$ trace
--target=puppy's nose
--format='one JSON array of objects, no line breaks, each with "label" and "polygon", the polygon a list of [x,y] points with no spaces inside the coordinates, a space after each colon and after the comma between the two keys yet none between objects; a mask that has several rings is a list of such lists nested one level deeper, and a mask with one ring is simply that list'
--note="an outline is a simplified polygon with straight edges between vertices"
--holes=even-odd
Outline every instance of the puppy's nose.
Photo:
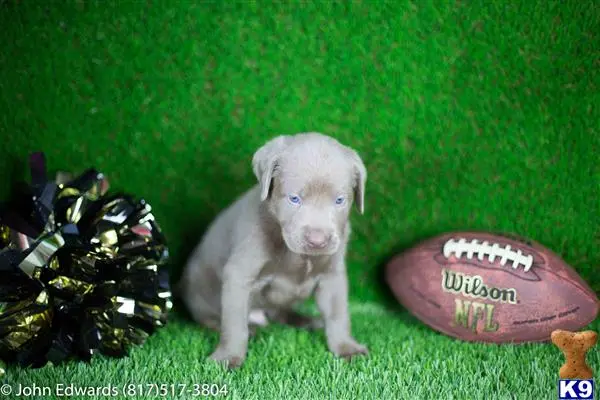
[{"label": "puppy's nose", "polygon": [[307,243],[310,247],[317,248],[321,248],[325,247],[328,243],[330,239],[330,235],[324,231],[320,229],[308,229],[305,235],[305,239]]}]

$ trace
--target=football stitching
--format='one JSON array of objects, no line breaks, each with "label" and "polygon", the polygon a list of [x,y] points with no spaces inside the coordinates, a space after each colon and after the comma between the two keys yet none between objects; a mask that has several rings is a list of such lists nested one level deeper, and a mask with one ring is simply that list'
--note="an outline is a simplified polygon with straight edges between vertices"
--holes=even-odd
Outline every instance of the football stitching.
[{"label": "football stitching", "polygon": [[500,265],[503,266],[508,262],[512,262],[512,268],[517,269],[521,264],[525,272],[529,271],[533,265],[534,260],[532,254],[525,254],[519,249],[513,250],[509,244],[503,247],[497,243],[491,243],[487,241],[480,242],[476,239],[468,241],[463,237],[458,240],[450,239],[443,245],[443,254],[447,259],[454,254],[458,259],[464,256],[468,259],[472,259],[475,255],[479,261],[483,261],[487,257],[490,262],[494,263],[496,258],[500,257]]}]

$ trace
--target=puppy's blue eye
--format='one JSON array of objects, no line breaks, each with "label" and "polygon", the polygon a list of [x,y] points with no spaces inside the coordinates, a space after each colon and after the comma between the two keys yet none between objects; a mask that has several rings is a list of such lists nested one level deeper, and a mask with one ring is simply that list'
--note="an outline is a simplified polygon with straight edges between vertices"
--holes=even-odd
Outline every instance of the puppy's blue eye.
[{"label": "puppy's blue eye", "polygon": [[338,205],[342,205],[343,204],[345,199],[343,198],[345,197],[340,196],[338,197],[337,197],[335,202],[337,206]]},{"label": "puppy's blue eye", "polygon": [[288,198],[291,203],[296,204],[300,204],[301,200],[299,196],[295,195],[289,195]]}]

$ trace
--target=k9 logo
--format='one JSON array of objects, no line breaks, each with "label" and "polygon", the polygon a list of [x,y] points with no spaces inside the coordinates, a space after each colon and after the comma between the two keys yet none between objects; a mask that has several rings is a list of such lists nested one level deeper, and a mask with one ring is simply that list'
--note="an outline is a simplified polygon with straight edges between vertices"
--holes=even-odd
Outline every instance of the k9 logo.
[{"label": "k9 logo", "polygon": [[594,400],[594,379],[587,380],[569,379],[565,379],[563,380],[559,380],[559,400]]}]

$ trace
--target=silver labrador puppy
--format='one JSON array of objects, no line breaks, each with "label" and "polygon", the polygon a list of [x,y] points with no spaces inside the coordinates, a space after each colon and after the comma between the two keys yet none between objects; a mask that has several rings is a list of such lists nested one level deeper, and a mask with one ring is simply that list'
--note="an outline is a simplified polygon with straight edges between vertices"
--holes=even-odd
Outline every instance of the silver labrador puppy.
[{"label": "silver labrador puppy", "polygon": [[[348,287],[345,260],[346,248],[351,229],[348,219],[352,203],[356,203],[362,215],[364,207],[364,195],[367,176],[365,166],[357,153],[330,137],[317,133],[304,133],[295,135],[275,137],[254,153],[252,165],[259,184],[243,195],[216,218],[188,261],[177,289],[196,322],[220,332],[220,342],[210,358],[226,364],[231,368],[241,365],[246,356],[249,335],[257,325],[264,326],[270,321],[312,328],[324,326],[328,348],[336,355],[344,357],[367,353],[367,348],[352,339],[348,306]],[[321,317],[314,319],[296,313],[292,307],[314,293]]]}]

